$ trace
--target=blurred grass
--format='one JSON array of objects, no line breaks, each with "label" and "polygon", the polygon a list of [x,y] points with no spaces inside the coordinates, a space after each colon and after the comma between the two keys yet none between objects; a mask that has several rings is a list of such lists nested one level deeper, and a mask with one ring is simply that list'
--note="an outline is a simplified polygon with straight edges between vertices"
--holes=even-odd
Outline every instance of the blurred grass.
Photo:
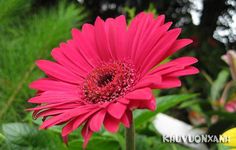
[{"label": "blurred grass", "polygon": [[[42,58],[45,59],[49,56],[52,48],[57,46],[60,42],[70,37],[70,31],[72,27],[79,27],[86,17],[88,15],[82,7],[74,3],[67,3],[61,0],[57,6],[53,6],[49,9],[42,9],[34,14],[27,12],[26,9],[19,9],[30,5],[29,0],[14,0],[6,1],[0,0],[0,5],[1,13],[0,18],[1,22],[8,22],[5,24],[1,24],[0,27],[0,96],[0,125],[5,122],[22,121],[26,113],[25,110],[28,107],[27,100],[35,92],[28,88],[28,84],[32,81],[44,75],[35,67],[35,60]],[[14,19],[11,17],[14,16]]]},{"label": "blurred grass", "polygon": [[1,9],[0,18],[1,26],[6,23],[9,22],[11,22],[12,19],[16,17],[14,16],[19,16],[24,13],[28,11],[29,11],[32,1],[33,0],[0,0],[0,11]]}]

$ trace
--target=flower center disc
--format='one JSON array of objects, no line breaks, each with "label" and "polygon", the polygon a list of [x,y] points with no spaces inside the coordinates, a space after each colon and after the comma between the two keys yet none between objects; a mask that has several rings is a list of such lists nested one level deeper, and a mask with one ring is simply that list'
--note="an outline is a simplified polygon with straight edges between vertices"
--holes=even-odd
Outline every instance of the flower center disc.
[{"label": "flower center disc", "polygon": [[132,65],[128,63],[120,62],[113,62],[109,63],[106,63],[94,69],[86,78],[83,84],[82,89],[82,98],[88,102],[91,103],[101,103],[109,101],[112,101],[125,94],[133,85],[135,81],[135,70],[134,70]]}]

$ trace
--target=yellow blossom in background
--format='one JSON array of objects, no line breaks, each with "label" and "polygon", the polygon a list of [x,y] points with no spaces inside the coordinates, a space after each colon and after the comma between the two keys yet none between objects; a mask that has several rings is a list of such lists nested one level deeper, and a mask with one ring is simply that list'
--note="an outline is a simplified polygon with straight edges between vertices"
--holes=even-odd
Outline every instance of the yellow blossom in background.
[{"label": "yellow blossom in background", "polygon": [[230,140],[226,141],[228,142],[222,143],[226,146],[232,147],[232,149],[230,150],[236,150],[236,128],[231,128],[233,129],[230,129],[224,132],[220,137],[222,138],[226,137]]}]

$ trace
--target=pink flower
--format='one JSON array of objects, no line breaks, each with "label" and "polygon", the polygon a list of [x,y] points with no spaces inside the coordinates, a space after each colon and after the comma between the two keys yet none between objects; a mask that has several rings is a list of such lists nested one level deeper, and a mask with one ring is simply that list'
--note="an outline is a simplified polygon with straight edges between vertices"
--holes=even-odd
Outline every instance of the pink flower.
[{"label": "pink flower", "polygon": [[87,24],[83,25],[82,30],[72,29],[72,39],[60,44],[59,48],[54,48],[51,53],[56,62],[45,60],[37,60],[37,66],[47,74],[47,78],[40,79],[31,83],[30,87],[38,91],[38,95],[30,99],[29,102],[40,105],[29,110],[33,111],[34,118],[43,117],[44,121],[40,127],[42,130],[56,125],[65,124],[62,130],[62,136],[66,142],[69,134],[82,125],[82,133],[85,147],[93,132],[98,132],[103,125],[109,132],[117,132],[121,122],[128,129],[132,120],[132,110],[137,109],[145,109],[156,110],[156,104],[155,99],[152,93],[152,89],[164,89],[177,87],[181,86],[180,76],[191,75],[199,72],[197,68],[190,66],[198,61],[193,57],[181,57],[164,64],[156,66],[166,58],[193,41],[189,39],[177,39],[181,32],[181,28],[169,29],[172,23],[164,23],[165,16],[161,15],[155,19],[152,14],[146,13],[139,13],[132,21],[128,28],[124,16],[120,16],[114,19],[110,18],[105,21],[98,17],[95,22],[95,25]]},{"label": "pink flower", "polygon": [[230,100],[232,101],[228,101],[225,105],[224,107],[227,112],[236,112],[236,100]]}]

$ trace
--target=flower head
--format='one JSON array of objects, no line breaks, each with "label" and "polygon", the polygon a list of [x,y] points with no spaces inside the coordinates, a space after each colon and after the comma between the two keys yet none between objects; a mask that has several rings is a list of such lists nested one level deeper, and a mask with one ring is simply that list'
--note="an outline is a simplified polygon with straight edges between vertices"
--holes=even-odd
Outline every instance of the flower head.
[{"label": "flower head", "polygon": [[164,23],[165,16],[161,15],[156,18],[151,14],[147,13],[141,13],[132,20],[128,27],[124,16],[120,16],[114,19],[110,18],[104,21],[98,17],[95,22],[95,25],[88,24],[84,24],[81,31],[77,29],[72,29],[72,39],[52,50],[52,56],[56,62],[45,60],[37,60],[37,66],[46,73],[47,77],[33,82],[29,87],[38,90],[38,95],[30,99],[29,102],[38,104],[38,106],[32,109],[34,118],[43,117],[44,121],[40,128],[45,129],[57,125],[64,124],[62,131],[62,136],[66,142],[69,133],[82,126],[82,135],[84,139],[84,146],[86,145],[93,132],[98,132],[103,125],[108,131],[113,132],[117,131],[121,122],[126,128],[130,126],[132,118],[132,110],[137,109],[146,109],[155,110],[156,106],[155,99],[152,93],[152,89],[164,89],[177,87],[181,86],[180,76],[189,75],[198,73],[198,69],[190,65],[197,63],[197,59],[193,57],[181,57],[164,64],[157,65],[166,58],[192,42],[190,39],[177,39],[182,29],[177,28],[169,30],[172,22]]}]

